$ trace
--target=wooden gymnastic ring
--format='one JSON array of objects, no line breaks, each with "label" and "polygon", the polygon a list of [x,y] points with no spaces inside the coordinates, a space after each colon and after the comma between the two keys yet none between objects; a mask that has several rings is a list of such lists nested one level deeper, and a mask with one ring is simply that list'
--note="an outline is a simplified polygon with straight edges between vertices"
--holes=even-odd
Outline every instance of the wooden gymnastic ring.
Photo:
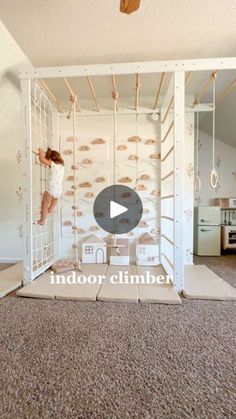
[{"label": "wooden gymnastic ring", "polygon": [[217,173],[216,169],[212,169],[210,179],[210,183],[212,188],[215,189],[217,188],[218,184],[219,177],[218,175],[218,171]]},{"label": "wooden gymnastic ring", "polygon": [[199,175],[195,176],[194,183],[194,189],[197,193],[198,192],[201,190],[201,180],[199,176],[197,176]]}]

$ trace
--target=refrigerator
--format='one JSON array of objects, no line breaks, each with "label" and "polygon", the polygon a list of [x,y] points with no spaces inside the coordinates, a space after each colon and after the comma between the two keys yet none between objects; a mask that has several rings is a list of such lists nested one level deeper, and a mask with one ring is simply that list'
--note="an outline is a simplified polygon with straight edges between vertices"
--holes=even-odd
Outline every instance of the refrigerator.
[{"label": "refrigerator", "polygon": [[200,206],[194,208],[194,254],[201,256],[220,256],[221,252],[221,212],[220,207],[214,206]]}]

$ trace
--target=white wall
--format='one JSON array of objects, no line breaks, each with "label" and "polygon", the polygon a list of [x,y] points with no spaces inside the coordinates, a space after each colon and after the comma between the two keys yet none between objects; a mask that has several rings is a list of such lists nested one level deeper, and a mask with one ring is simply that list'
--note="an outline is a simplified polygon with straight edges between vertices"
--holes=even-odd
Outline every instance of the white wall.
[{"label": "white wall", "polygon": [[0,156],[0,255],[0,261],[13,261],[22,258],[22,206],[21,202],[22,196],[22,179],[21,156],[21,110],[20,87],[18,76],[19,69],[26,65],[30,65],[28,60],[0,20],[0,48],[1,52],[0,71],[0,145],[1,149]]},{"label": "white wall", "polygon": [[236,148],[230,146],[216,139],[216,168],[219,174],[219,185],[217,189],[212,189],[210,185],[210,174],[212,167],[212,137],[201,131],[199,141],[199,169],[202,187],[199,193],[195,193],[195,205],[210,205],[214,204],[215,199],[221,197],[236,197]]}]

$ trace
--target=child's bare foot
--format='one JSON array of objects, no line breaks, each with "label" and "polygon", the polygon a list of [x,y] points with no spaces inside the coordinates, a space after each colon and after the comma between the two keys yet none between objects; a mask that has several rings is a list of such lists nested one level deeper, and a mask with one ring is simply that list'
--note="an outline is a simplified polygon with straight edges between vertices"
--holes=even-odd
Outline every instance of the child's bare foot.
[{"label": "child's bare foot", "polygon": [[38,220],[37,224],[42,225],[44,225],[45,224],[45,220]]}]

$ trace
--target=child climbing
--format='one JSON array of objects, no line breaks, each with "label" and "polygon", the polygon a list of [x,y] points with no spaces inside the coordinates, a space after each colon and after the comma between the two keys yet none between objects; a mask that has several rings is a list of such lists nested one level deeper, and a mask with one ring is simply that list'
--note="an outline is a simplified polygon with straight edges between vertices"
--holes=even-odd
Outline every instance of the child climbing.
[{"label": "child climbing", "polygon": [[55,150],[47,149],[46,153],[39,147],[38,152],[39,160],[41,163],[50,167],[49,172],[49,177],[46,185],[46,189],[43,195],[41,206],[41,217],[38,221],[38,225],[44,225],[47,215],[53,211],[57,204],[58,199],[62,193],[62,184],[64,173],[64,162],[59,152]]}]

